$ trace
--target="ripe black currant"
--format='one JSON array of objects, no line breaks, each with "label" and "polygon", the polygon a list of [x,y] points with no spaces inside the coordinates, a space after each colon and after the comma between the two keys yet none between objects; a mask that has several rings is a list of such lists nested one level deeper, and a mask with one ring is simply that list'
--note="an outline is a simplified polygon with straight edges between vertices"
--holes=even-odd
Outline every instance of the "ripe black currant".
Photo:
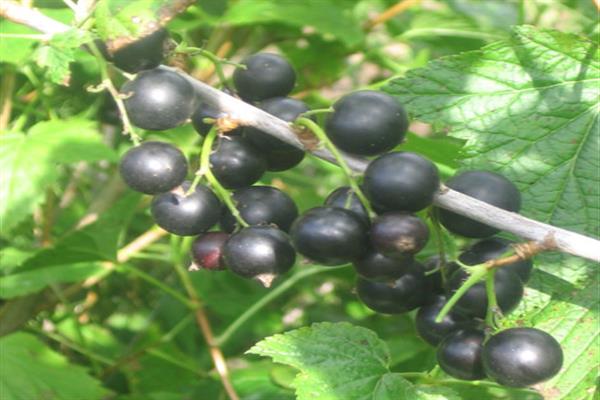
[{"label": "ripe black currant", "polygon": [[112,59],[115,65],[119,68],[130,73],[136,73],[140,71],[154,68],[161,64],[164,57],[164,46],[165,42],[168,38],[168,30],[161,28],[154,32],[135,41],[118,50],[113,54]]},{"label": "ripe black currant", "polygon": [[[511,271],[500,268],[494,273],[494,288],[499,308],[505,314],[511,312],[519,303],[523,296],[523,285],[518,275]],[[481,281],[470,288],[460,299],[456,304],[457,309],[467,315],[480,318],[485,318],[488,305],[488,301],[486,293],[485,282]],[[450,293],[455,292],[468,277],[468,273],[461,269],[453,274],[450,278],[447,284]]]},{"label": "ripe black currant", "polygon": [[215,176],[224,187],[230,189],[237,189],[250,186],[261,178],[266,169],[266,163],[264,158],[256,148],[243,137],[239,136],[227,137],[219,137],[213,148],[214,149],[210,156],[211,169]]},{"label": "ripe black currant", "polygon": [[304,151],[289,145],[289,148],[282,150],[274,150],[264,151],[264,156],[267,163],[267,171],[279,172],[288,170],[298,165],[304,159],[305,155]]},{"label": "ripe black currant", "polygon": [[367,254],[354,262],[353,265],[357,273],[362,277],[369,280],[380,281],[388,281],[396,279],[408,271],[414,268],[415,261],[412,256],[407,256],[403,259],[393,258],[388,257],[374,250],[370,250]]},{"label": "ripe black currant", "polygon": [[134,190],[147,194],[156,194],[166,192],[181,184],[184,180],[188,171],[188,166],[186,158],[180,150],[168,143],[151,141],[149,142],[144,142],[140,145],[132,148],[122,157],[119,167],[121,176],[127,185]]},{"label": "ripe black currant", "polygon": [[367,90],[347,94],[333,105],[334,111],[328,118],[326,124],[326,132],[333,143],[339,148],[352,154],[365,155],[376,155],[391,150],[402,141],[408,126],[408,118],[403,108],[393,97],[382,92]]},{"label": "ripe black currant", "polygon": [[360,300],[369,308],[379,313],[392,314],[404,313],[415,309],[423,305],[426,297],[426,286],[424,276],[422,269],[413,264],[413,267],[407,269],[404,274],[391,281],[372,281],[359,277],[357,280],[357,294]]},{"label": "ripe black currant", "polygon": [[437,351],[437,359],[440,367],[448,374],[456,378],[467,380],[477,380],[485,378],[485,374],[482,363],[482,355],[483,343],[485,336],[482,331],[473,329],[462,329],[448,335],[440,344]]},{"label": "ripe black currant", "polygon": [[379,157],[371,162],[365,171],[364,180],[365,191],[375,208],[387,210],[416,212],[432,204],[434,193],[439,189],[439,177],[437,169],[433,163],[419,155],[411,152],[392,152]]},{"label": "ripe black currant", "polygon": [[222,232],[207,232],[197,237],[192,244],[191,251],[192,257],[196,265],[201,268],[209,270],[224,270],[226,267],[222,259],[222,255],[225,242],[229,239],[229,234]]},{"label": "ripe black currant", "polygon": [[203,185],[198,185],[193,193],[186,195],[185,192],[189,189],[190,183],[186,181],[183,185],[175,190],[155,196],[151,205],[151,213],[156,223],[162,228],[171,233],[182,236],[189,236],[198,235],[210,229],[218,220],[221,210],[221,203],[212,191],[207,187]]},{"label": "ripe black currant", "polygon": [[233,75],[233,82],[241,98],[247,101],[259,101],[280,96],[285,96],[291,92],[295,84],[296,76],[294,71],[289,62],[279,55],[270,53],[257,53],[246,58],[241,62],[247,68],[237,68]]},{"label": "ripe black currant", "polygon": [[317,207],[307,211],[294,222],[291,229],[291,237],[298,252],[316,263],[324,265],[338,265],[354,261],[366,253],[368,244],[367,227],[360,218],[350,211],[344,209],[331,207]]},{"label": "ripe black currant", "polygon": [[411,214],[399,212],[391,212],[376,217],[372,222],[370,235],[372,244],[375,249],[385,255],[392,258],[397,257],[404,258],[408,255],[412,255],[417,253],[424,248],[429,238],[429,230],[426,224],[418,217]]},{"label": "ripe black currant", "polygon": [[134,79],[126,83],[120,90],[123,95],[128,96],[124,101],[127,112],[133,124],[138,127],[149,130],[166,130],[182,124],[191,116],[196,106],[196,100],[193,87],[187,80],[175,72],[159,69],[140,72]]},{"label": "ripe black currant", "polygon": [[224,246],[223,256],[225,263],[230,270],[240,276],[259,280],[264,286],[269,287],[276,276],[286,272],[294,265],[296,254],[286,234],[282,231],[273,227],[263,226],[250,226],[231,236]]},{"label": "ripe black currant", "polygon": [[[446,184],[450,188],[482,201],[503,209],[513,212],[519,212],[521,204],[521,197],[520,193],[514,184],[503,176],[496,173],[485,171],[466,171],[450,179]],[[471,238],[484,238],[496,234],[499,230],[490,226],[444,209],[439,209],[439,220],[444,227],[453,233]]]},{"label": "ripe black currant", "polygon": [[[243,220],[250,225],[275,225],[283,231],[288,232],[293,222],[298,217],[298,209],[295,203],[287,194],[276,188],[268,186],[253,186],[235,191],[232,197]],[[223,230],[227,232],[233,232],[238,226],[236,220],[229,210],[225,210],[220,220],[220,225]]]},{"label": "ripe black currant", "polygon": [[476,324],[473,321],[458,312],[451,310],[439,323],[435,322],[437,316],[446,303],[447,299],[445,296],[436,296],[434,301],[430,304],[423,306],[418,310],[415,321],[417,331],[420,337],[433,346],[437,346],[444,338],[453,332],[460,329],[472,327]]},{"label": "ripe black currant", "polygon": [[349,209],[347,210],[354,212],[358,216],[368,225],[370,222],[368,212],[363,205],[358,197],[349,186],[344,186],[338,188],[329,194],[323,203],[327,206],[342,208]]},{"label": "ripe black currant", "polygon": [[[462,253],[459,257],[459,261],[467,265],[475,265],[483,263],[487,261],[499,258],[510,249],[510,245],[514,242],[501,238],[494,237],[482,240],[474,244]],[[526,259],[517,261],[513,263],[501,266],[503,269],[507,269],[519,275],[523,283],[526,283],[530,278],[533,266],[532,259]]]},{"label": "ripe black currant", "polygon": [[492,379],[505,386],[518,387],[530,386],[550,379],[560,371],[563,361],[563,353],[560,345],[552,336],[545,332],[534,328],[511,328],[494,335],[485,344],[483,350],[483,364],[486,374]]}]

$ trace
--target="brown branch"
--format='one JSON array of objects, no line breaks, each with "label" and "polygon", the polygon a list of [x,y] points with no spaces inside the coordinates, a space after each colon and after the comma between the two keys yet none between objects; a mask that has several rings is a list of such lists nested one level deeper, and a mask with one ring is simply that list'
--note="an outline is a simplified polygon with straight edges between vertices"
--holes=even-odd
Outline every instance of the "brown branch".
[{"label": "brown branch", "polygon": [[0,16],[12,21],[29,27],[47,34],[53,34],[65,32],[70,29],[70,27],[45,15],[34,9],[26,7],[13,0],[0,0]]},{"label": "brown branch", "polygon": [[523,260],[528,259],[544,251],[553,249],[555,245],[550,237],[548,240],[541,242],[532,241],[524,243],[519,243],[512,245],[515,254],[513,255],[488,261],[485,264],[488,270],[504,266]]},{"label": "brown branch", "polygon": [[383,23],[396,16],[413,6],[418,4],[422,0],[403,0],[392,6],[366,23],[364,29],[365,30],[370,30],[376,26]]}]

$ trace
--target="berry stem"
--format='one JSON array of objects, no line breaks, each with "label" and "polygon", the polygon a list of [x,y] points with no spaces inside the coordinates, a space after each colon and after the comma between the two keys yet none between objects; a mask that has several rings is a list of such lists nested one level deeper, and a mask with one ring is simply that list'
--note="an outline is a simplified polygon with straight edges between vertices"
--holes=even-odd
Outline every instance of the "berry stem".
[{"label": "berry stem", "polygon": [[230,192],[221,185],[212,172],[210,166],[210,155],[212,151],[212,146],[218,134],[217,126],[213,126],[206,137],[202,146],[201,154],[200,167],[192,184],[191,188],[189,189],[194,191],[202,176],[205,176],[210,185],[215,191],[217,195],[223,202],[225,204],[240,226],[245,227],[250,226],[244,221],[239,212],[231,197]]},{"label": "berry stem", "polygon": [[499,309],[496,296],[494,287],[495,283],[494,282],[495,270],[491,270],[486,276],[486,293],[488,302],[488,306],[485,319],[486,325],[491,328],[495,327],[495,316]]},{"label": "berry stem", "polygon": [[440,323],[458,301],[469,289],[480,281],[484,277],[485,277],[488,271],[485,265],[480,264],[480,265],[469,267],[471,268],[466,269],[470,275],[460,288],[455,292],[440,311],[435,320],[436,323]]},{"label": "berry stem", "polygon": [[439,267],[443,286],[445,287],[447,279],[448,279],[447,272],[446,254],[444,241],[443,232],[440,226],[439,221],[437,215],[437,209],[433,207],[429,207],[428,213],[432,225],[439,257]]},{"label": "berry stem", "polygon": [[313,115],[323,114],[330,113],[334,112],[333,106],[328,108],[314,109],[303,113],[298,117],[303,118],[307,118]]},{"label": "berry stem", "polygon": [[311,120],[304,117],[300,117],[295,122],[296,126],[301,126],[307,128],[314,133],[321,142],[325,144],[325,145],[334,156],[345,175],[351,188],[370,215],[374,215],[374,213],[369,202],[354,178],[352,170],[349,167],[344,158],[336,147],[329,139],[321,127]]}]

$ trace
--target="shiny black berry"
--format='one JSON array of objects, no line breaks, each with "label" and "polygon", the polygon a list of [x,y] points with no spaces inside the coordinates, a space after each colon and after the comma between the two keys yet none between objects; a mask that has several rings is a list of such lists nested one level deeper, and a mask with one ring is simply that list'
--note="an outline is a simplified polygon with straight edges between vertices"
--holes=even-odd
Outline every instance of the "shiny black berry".
[{"label": "shiny black berry", "polygon": [[[519,212],[521,204],[521,196],[519,191],[515,185],[509,180],[503,176],[496,173],[485,171],[467,171],[456,176],[446,182],[446,186],[476,199],[506,210],[513,212]],[[485,238],[493,235],[499,232],[499,230],[490,226],[444,209],[439,209],[439,219],[442,225],[451,232],[460,235],[471,238]]]},{"label": "shiny black berry", "polygon": [[426,297],[426,286],[422,269],[414,266],[395,279],[388,281],[375,281],[369,280],[359,277],[357,280],[357,294],[360,300],[369,308],[379,313],[390,314],[404,313],[415,309],[423,305]]},{"label": "shiny black berry", "polygon": [[121,48],[114,53],[112,57],[115,66],[127,72],[133,73],[154,68],[163,62],[164,54],[164,46],[165,42],[168,38],[168,30],[161,28],[152,33],[137,40],[136,41]]},{"label": "shiny black berry", "polygon": [[155,196],[151,205],[151,213],[156,223],[162,228],[171,233],[182,236],[189,236],[198,235],[208,230],[218,221],[221,210],[221,203],[212,191],[207,187],[203,185],[198,185],[195,191],[186,196],[186,193],[189,187],[189,183],[187,182],[175,190]]},{"label": "shiny black berry", "polygon": [[139,73],[133,80],[126,83],[121,89],[121,93],[127,97],[124,101],[128,115],[134,125],[147,130],[166,130],[182,124],[191,116],[196,107],[196,100],[193,87],[186,79],[174,72],[161,69],[154,69]]},{"label": "shiny black berry", "polygon": [[[498,268],[494,276],[494,288],[499,308],[505,314],[511,312],[519,303],[523,296],[523,285],[518,275],[511,271]],[[470,316],[481,318],[485,318],[487,310],[488,302],[484,280],[469,288],[456,304],[458,310]],[[453,274],[450,278],[447,285],[450,293],[456,292],[469,275],[462,269]]]},{"label": "shiny black berry", "polygon": [[441,322],[435,322],[435,319],[446,303],[447,299],[445,296],[436,296],[435,300],[430,304],[421,307],[417,313],[415,321],[417,331],[420,337],[433,346],[437,346],[446,336],[457,330],[474,326],[475,324],[472,320],[456,311],[452,310],[443,318]]},{"label": "shiny black berry", "polygon": [[[250,225],[274,225],[283,231],[288,232],[293,222],[298,217],[298,209],[295,203],[287,194],[276,188],[268,186],[252,186],[235,191],[232,197],[240,213],[243,220]],[[237,222],[229,210],[225,210],[220,220],[220,224],[222,229],[227,232],[233,232],[238,226]]]},{"label": "shiny black berry", "polygon": [[393,97],[382,92],[367,90],[347,94],[333,105],[334,111],[328,118],[326,124],[326,132],[333,143],[340,149],[353,154],[364,155],[376,155],[391,150],[403,140],[408,126],[408,118],[403,108]]},{"label": "shiny black berry", "polygon": [[277,228],[264,226],[253,226],[243,229],[235,234],[226,242],[223,253],[223,258],[229,270],[243,277],[257,279],[268,288],[275,277],[288,271],[294,265],[296,254],[287,235]]},{"label": "shiny black berry", "polygon": [[365,191],[375,208],[387,210],[416,212],[432,204],[434,194],[439,188],[439,177],[437,169],[432,162],[415,153],[409,152],[392,152],[379,157],[371,162],[365,171],[364,180]]},{"label": "shiny black berry", "polygon": [[511,328],[494,335],[485,344],[483,350],[483,364],[486,374],[492,379],[505,386],[518,387],[530,386],[550,379],[560,371],[563,363],[563,353],[560,345],[552,336],[545,332],[534,328]]},{"label": "shiny black berry", "polygon": [[456,378],[466,380],[479,380],[485,378],[485,373],[483,369],[482,356],[483,343],[485,336],[482,331],[473,329],[466,329],[456,331],[445,338],[440,344],[437,351],[437,358],[439,365],[444,372]]},{"label": "shiny black berry", "polygon": [[[474,244],[462,253],[459,257],[459,261],[467,265],[475,265],[483,263],[487,261],[502,257],[506,252],[510,250],[510,247],[513,242],[502,238],[494,237],[482,240]],[[504,265],[500,268],[510,270],[518,275],[524,284],[528,281],[531,275],[533,264],[532,259],[526,259],[517,261],[513,263]]]},{"label": "shiny black berry", "polygon": [[210,270],[224,270],[226,267],[222,259],[223,250],[225,243],[229,238],[229,234],[222,232],[207,232],[196,238],[192,244],[191,250],[191,254],[195,264],[200,268]]},{"label": "shiny black berry", "polygon": [[414,268],[415,261],[412,256],[408,256],[404,259],[392,258],[386,256],[374,250],[370,250],[366,255],[357,260],[353,264],[354,268],[359,275],[366,279],[378,281],[388,281],[396,279]]},{"label": "shiny black berry", "polygon": [[214,175],[225,188],[232,189],[237,189],[250,186],[261,178],[266,169],[266,164],[265,160],[259,151],[243,137],[239,136],[228,137],[224,136],[218,139],[213,148],[210,158],[211,169]]},{"label": "shiny black berry", "polygon": [[349,186],[343,186],[331,192],[325,200],[324,205],[329,206],[348,209],[348,210],[353,212],[363,220],[366,225],[370,223],[368,212],[361,202],[358,197]]},{"label": "shiny black berry", "polygon": [[411,214],[399,212],[394,212],[390,213],[386,213],[375,218],[371,226],[370,236],[372,245],[376,250],[389,257],[398,257],[403,258],[417,253],[424,248],[429,238],[429,230],[426,224],[418,217]]},{"label": "shiny black berry", "polygon": [[293,223],[290,234],[297,251],[314,262],[324,265],[338,265],[351,262],[363,256],[367,251],[368,244],[367,227],[361,219],[352,212],[344,209],[329,207],[318,207],[307,211]]},{"label": "shiny black berry", "polygon": [[289,148],[282,150],[274,150],[264,151],[263,154],[267,163],[267,171],[278,172],[289,170],[301,163],[305,156],[305,152],[302,150],[289,145]]},{"label": "shiny black berry", "polygon": [[132,148],[122,157],[119,167],[121,176],[127,185],[134,190],[147,194],[156,194],[166,192],[181,184],[184,180],[188,171],[188,166],[186,158],[180,150],[167,143],[150,141],[152,142],[144,142],[140,145]]},{"label": "shiny black berry", "polygon": [[296,76],[294,71],[289,62],[279,55],[270,53],[257,53],[244,59],[241,64],[245,65],[246,69],[240,68],[236,68],[233,77],[234,84],[241,98],[247,101],[259,101],[280,96],[285,96],[291,92],[295,84]]}]

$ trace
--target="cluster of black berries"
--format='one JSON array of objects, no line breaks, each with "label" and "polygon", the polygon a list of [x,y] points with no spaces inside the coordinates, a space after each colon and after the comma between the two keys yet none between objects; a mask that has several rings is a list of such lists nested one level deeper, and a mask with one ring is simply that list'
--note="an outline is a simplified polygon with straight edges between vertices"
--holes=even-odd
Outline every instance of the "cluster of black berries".
[{"label": "cluster of black berries", "polygon": [[[134,190],[154,195],[151,211],[156,223],[171,233],[187,236],[198,235],[192,246],[192,257],[198,267],[214,270],[228,269],[240,276],[257,279],[268,286],[275,277],[286,272],[295,264],[297,251],[309,261],[326,266],[352,264],[358,274],[357,293],[361,301],[375,312],[396,314],[418,309],[416,320],[418,332],[425,341],[438,347],[438,361],[444,372],[461,379],[481,379],[487,376],[507,386],[528,386],[550,378],[562,367],[562,351],[557,342],[545,332],[529,328],[508,329],[486,339],[483,323],[488,307],[485,285],[482,281],[470,288],[440,323],[434,321],[450,295],[460,288],[469,274],[457,264],[437,259],[422,266],[414,257],[429,241],[429,227],[416,213],[430,207],[440,184],[437,168],[432,162],[415,153],[391,150],[403,141],[408,125],[408,118],[402,106],[389,95],[374,91],[358,91],[345,96],[335,103],[326,123],[326,134],[338,148],[352,154],[374,157],[365,172],[362,189],[376,214],[374,218],[350,187],[341,187],[330,194],[322,205],[298,215],[298,208],[289,196],[277,188],[266,186],[251,186],[267,171],[282,171],[297,165],[304,156],[303,152],[255,128],[239,128],[218,137],[210,155],[210,168],[221,185],[232,190],[237,216],[224,206],[210,188],[202,184],[192,187],[186,180],[188,166],[184,155],[172,145],[159,142],[146,142],[132,149],[123,157],[120,168],[123,179]],[[191,120],[200,135],[206,135],[212,126],[206,124],[206,118],[217,119],[221,114],[197,97],[190,81],[167,69],[157,68],[141,72],[122,88],[129,117],[136,126],[151,130],[169,129]],[[288,122],[292,122],[309,109],[303,102],[286,97],[295,85],[295,72],[287,61],[274,54],[260,53],[248,57],[234,73],[233,81],[239,97]],[[440,223],[451,232],[470,238],[483,238],[458,257],[462,264],[475,265],[500,257],[509,249],[510,242],[491,236],[498,232],[495,228],[440,208],[438,212]],[[520,210],[520,193],[510,181],[498,174],[482,171],[467,171],[446,182],[449,187],[500,208],[516,212]],[[532,268],[531,261],[520,261],[498,269],[494,278],[497,302],[501,312],[508,313],[519,303]],[[208,232],[218,222],[221,230]],[[249,226],[239,226],[239,217]]]}]

